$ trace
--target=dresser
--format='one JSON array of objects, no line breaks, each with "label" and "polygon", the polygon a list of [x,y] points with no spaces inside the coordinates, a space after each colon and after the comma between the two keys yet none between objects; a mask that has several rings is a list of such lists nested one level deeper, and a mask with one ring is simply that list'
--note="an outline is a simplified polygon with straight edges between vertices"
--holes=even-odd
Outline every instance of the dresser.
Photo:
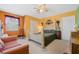
[{"label": "dresser", "polygon": [[79,54],[79,32],[72,32],[71,34],[71,38],[72,50],[72,52],[71,50],[72,54]]}]

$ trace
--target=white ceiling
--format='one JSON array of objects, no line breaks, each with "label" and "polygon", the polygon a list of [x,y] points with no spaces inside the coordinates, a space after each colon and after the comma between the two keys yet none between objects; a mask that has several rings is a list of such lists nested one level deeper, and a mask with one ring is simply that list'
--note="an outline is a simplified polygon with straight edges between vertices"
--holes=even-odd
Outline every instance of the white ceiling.
[{"label": "white ceiling", "polygon": [[76,10],[78,6],[77,4],[47,4],[48,12],[40,13],[36,12],[36,10],[34,8],[38,5],[36,4],[0,4],[0,10],[6,11],[12,13],[19,15],[25,16],[23,15],[28,15],[41,18],[44,17],[46,17],[55,15],[65,12],[73,10]]}]

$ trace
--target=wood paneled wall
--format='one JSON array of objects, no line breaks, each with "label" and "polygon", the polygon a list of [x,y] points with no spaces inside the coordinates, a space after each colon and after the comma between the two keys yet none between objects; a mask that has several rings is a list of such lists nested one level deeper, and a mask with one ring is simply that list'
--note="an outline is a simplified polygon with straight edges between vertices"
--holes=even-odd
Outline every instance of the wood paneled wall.
[{"label": "wood paneled wall", "polygon": [[[24,23],[23,16],[21,16],[14,14],[2,11],[0,11],[0,19],[3,23],[3,29],[4,33],[5,33],[11,36],[12,35],[19,35],[17,34],[21,31],[20,30],[24,28]],[[7,15],[19,18],[20,24],[19,31],[14,31],[12,32],[6,31],[5,19],[5,15]]]}]

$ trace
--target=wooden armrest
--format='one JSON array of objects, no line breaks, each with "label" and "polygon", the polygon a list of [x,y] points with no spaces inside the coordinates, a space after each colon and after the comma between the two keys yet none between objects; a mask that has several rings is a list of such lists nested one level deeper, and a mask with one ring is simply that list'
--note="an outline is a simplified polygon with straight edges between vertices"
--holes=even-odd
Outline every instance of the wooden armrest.
[{"label": "wooden armrest", "polygon": [[21,45],[8,49],[4,50],[3,53],[6,54],[25,54],[29,53],[28,45],[26,44],[21,44]]}]

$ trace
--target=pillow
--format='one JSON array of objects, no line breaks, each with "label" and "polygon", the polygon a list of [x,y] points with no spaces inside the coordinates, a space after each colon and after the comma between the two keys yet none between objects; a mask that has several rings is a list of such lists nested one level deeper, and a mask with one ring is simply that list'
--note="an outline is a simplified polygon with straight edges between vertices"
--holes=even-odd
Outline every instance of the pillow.
[{"label": "pillow", "polygon": [[0,39],[0,44],[4,46],[4,42]]},{"label": "pillow", "polygon": [[1,53],[4,48],[4,43],[0,38],[0,49]]},{"label": "pillow", "polygon": [[4,48],[5,47],[0,44],[0,52],[2,52]]}]

